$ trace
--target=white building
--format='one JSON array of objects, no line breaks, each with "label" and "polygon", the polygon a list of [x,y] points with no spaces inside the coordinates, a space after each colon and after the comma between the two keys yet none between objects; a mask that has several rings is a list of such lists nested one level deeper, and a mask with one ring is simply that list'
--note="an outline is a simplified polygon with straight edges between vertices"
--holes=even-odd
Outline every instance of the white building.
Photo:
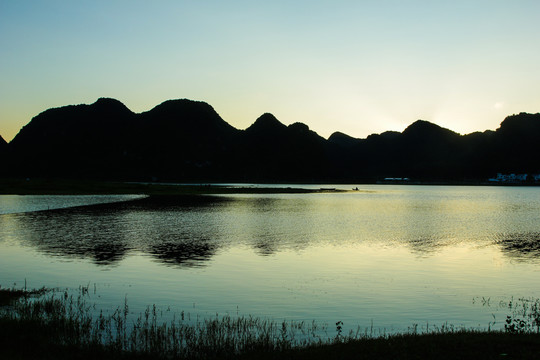
[{"label": "white building", "polygon": [[[497,176],[494,178],[490,178],[489,180],[490,182],[511,183],[517,183],[524,182],[527,180],[528,174],[507,174],[497,173]],[[540,174],[538,175],[531,175],[533,176],[535,181],[540,181]]]}]

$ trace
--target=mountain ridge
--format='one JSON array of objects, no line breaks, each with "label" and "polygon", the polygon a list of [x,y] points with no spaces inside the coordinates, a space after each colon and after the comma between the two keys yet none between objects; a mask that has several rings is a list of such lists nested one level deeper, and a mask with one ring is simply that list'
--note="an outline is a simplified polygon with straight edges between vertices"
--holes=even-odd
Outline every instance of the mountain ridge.
[{"label": "mountain ridge", "polygon": [[36,116],[8,143],[0,141],[0,151],[7,160],[4,174],[28,176],[89,177],[119,179],[159,179],[221,181],[340,181],[373,181],[386,177],[405,177],[423,180],[447,180],[484,179],[498,172],[540,172],[540,151],[536,145],[540,139],[540,114],[522,113],[506,117],[497,130],[462,135],[425,120],[416,120],[402,132],[390,131],[370,135],[363,140],[336,131],[326,140],[303,123],[283,124],[272,114],[264,113],[250,126],[244,130],[237,129],[222,119],[212,106],[204,102],[185,99],[167,100],[145,112],[134,113],[117,99],[100,98],[92,104],[71,105],[46,110]]}]

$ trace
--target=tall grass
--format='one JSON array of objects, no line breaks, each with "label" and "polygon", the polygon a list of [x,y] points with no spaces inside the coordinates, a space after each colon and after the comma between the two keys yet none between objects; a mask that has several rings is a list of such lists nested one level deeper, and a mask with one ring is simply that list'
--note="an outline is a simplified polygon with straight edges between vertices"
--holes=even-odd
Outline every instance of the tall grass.
[{"label": "tall grass", "polygon": [[[368,343],[385,351],[387,345],[405,341],[409,346],[416,343],[419,335],[437,336],[441,335],[464,336],[468,339],[472,334],[481,332],[458,328],[446,324],[419,332],[418,326],[414,325],[406,333],[396,335],[374,334],[373,328],[343,334],[343,323],[339,320],[333,329],[310,322],[278,321],[248,316],[241,317],[221,316],[190,320],[183,312],[167,321],[163,320],[160,311],[154,304],[138,315],[131,315],[127,299],[110,314],[104,314],[88,302],[88,287],[80,287],[78,294],[67,291],[53,291],[32,293],[20,290],[0,290],[0,295],[10,294],[12,300],[0,306],[0,339],[12,346],[24,348],[30,345],[38,349],[75,349],[80,356],[81,351],[90,354],[105,354],[113,357],[168,358],[194,359],[235,358],[249,354],[288,354],[306,350],[309,357],[313,356],[311,349],[324,353],[328,348],[337,349],[349,345],[364,347]],[[511,336],[517,334],[537,334],[540,330],[540,299],[518,299],[499,305],[507,308],[509,312],[504,330],[496,332]],[[379,345],[376,341],[386,341],[385,345]],[[50,358],[58,358],[53,352]],[[441,340],[432,340],[444,344]]]},{"label": "tall grass", "polygon": [[127,300],[110,314],[104,314],[102,310],[96,315],[95,305],[88,304],[86,295],[89,289],[82,287],[78,294],[73,295],[66,291],[51,291],[38,297],[24,296],[18,291],[13,290],[19,298],[7,306],[0,307],[0,318],[3,323],[12,322],[31,324],[36,331],[46,331],[47,342],[69,347],[88,348],[101,347],[113,352],[128,352],[138,354],[152,354],[160,357],[195,358],[218,358],[234,356],[253,351],[261,351],[266,352],[281,351],[313,344],[321,344],[325,341],[320,334],[325,328],[313,322],[276,321],[249,316],[245,317],[217,316],[191,321],[182,313],[168,321],[161,321],[161,315],[155,305],[147,307],[145,311],[136,317],[130,316],[129,306]]}]

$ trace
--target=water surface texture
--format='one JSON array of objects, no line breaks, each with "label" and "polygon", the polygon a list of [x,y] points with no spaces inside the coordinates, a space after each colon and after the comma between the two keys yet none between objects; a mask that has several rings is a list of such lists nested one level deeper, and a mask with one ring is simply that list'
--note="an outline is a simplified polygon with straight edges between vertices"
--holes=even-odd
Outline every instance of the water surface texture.
[{"label": "water surface texture", "polygon": [[[75,287],[90,284],[96,289],[93,299],[103,307],[121,305],[127,296],[132,313],[152,304],[168,311],[185,311],[200,317],[218,314],[244,315],[334,323],[342,320],[348,328],[373,326],[379,331],[403,331],[414,324],[424,325],[449,323],[458,326],[487,328],[491,321],[504,326],[504,312],[495,306],[483,306],[481,300],[489,299],[492,303],[513,297],[540,297],[540,188],[518,187],[477,187],[372,185],[360,187],[360,191],[344,193],[158,197],[141,198],[128,201],[35,211],[35,204],[24,210],[29,198],[9,197],[10,206],[20,210],[0,215],[0,286],[26,283],[32,287]],[[1,195],[0,204],[5,204],[7,198]]]}]

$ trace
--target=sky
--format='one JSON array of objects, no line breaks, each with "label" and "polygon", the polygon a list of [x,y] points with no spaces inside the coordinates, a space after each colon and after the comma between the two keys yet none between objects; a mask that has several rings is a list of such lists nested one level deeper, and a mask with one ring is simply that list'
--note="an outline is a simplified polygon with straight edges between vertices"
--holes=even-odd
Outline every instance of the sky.
[{"label": "sky", "polygon": [[265,112],[270,112],[286,125],[301,121],[325,138],[337,131],[359,138],[389,130],[401,131],[417,119],[427,120],[462,134],[497,128],[507,115],[523,112],[540,113],[540,0],[380,0],[282,1],[108,0],[79,1],[65,0],[0,0],[0,135],[9,142],[35,115],[49,108],[73,104],[91,104],[101,96],[118,99],[134,112],[147,111],[166,100],[184,98],[207,102],[232,126],[244,130]]}]

